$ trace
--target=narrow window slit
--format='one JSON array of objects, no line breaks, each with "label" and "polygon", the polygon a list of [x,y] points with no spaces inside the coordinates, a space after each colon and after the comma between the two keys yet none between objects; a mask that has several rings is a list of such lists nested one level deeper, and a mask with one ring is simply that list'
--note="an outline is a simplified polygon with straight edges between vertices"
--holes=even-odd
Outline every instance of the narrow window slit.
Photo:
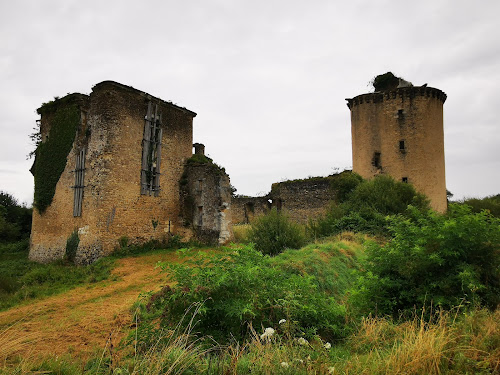
[{"label": "narrow window slit", "polygon": [[377,168],[380,169],[381,167],[381,153],[379,152],[374,152],[374,155],[372,161],[372,165]]},{"label": "narrow window slit", "polygon": [[73,186],[74,192],[74,204],[73,217],[80,217],[82,214],[82,207],[84,188],[85,158],[85,149],[83,149],[76,155],[75,176],[75,185]]},{"label": "narrow window slit", "polygon": [[400,140],[399,143],[399,149],[401,152],[405,152],[406,151],[405,142],[404,140]]},{"label": "narrow window slit", "polygon": [[162,114],[158,112],[158,105],[149,102],[146,116],[145,117],[145,123],[143,141],[142,166],[141,171],[141,194],[158,196],[160,189],[160,169],[162,141]]}]

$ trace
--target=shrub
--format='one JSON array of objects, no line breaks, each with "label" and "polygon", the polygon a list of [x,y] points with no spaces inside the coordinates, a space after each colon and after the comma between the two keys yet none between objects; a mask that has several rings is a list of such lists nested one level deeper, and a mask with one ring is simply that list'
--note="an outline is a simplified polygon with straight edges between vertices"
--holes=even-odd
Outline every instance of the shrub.
[{"label": "shrub", "polygon": [[499,195],[486,197],[481,199],[477,198],[470,198],[462,200],[460,203],[466,204],[471,207],[473,212],[480,212],[484,210],[488,210],[492,215],[498,218],[500,217],[500,193]]},{"label": "shrub", "polygon": [[335,202],[340,203],[346,201],[358,185],[363,182],[363,178],[359,174],[349,171],[345,171],[332,177],[330,184],[335,196]]},{"label": "shrub", "polygon": [[404,213],[407,208],[410,204],[419,209],[427,209],[429,206],[428,199],[422,193],[417,193],[413,185],[396,181],[392,177],[385,175],[381,175],[372,179],[364,181],[355,188],[345,205],[345,208],[350,211],[365,212],[375,212],[384,215],[390,215]]},{"label": "shrub", "polygon": [[304,245],[305,241],[305,237],[300,226],[290,221],[286,215],[273,208],[269,213],[256,219],[252,223],[248,236],[251,242],[255,243],[255,248],[265,254],[272,255],[277,255],[287,248],[296,249]]},{"label": "shrub", "polygon": [[79,242],[80,242],[77,229],[76,231],[75,229],[72,233],[68,238],[66,244],[65,254],[65,258],[69,261],[73,263],[75,259],[77,253]]},{"label": "shrub", "polygon": [[309,223],[308,232],[320,237],[332,235],[347,231],[363,232],[375,235],[389,235],[386,218],[389,215],[402,214],[406,215],[406,209],[410,204],[421,210],[427,210],[429,206],[428,200],[423,194],[417,193],[412,185],[395,181],[391,176],[381,175],[369,180],[365,180],[356,185],[355,189],[347,195],[347,199],[339,204],[334,203],[324,217]]},{"label": "shrub", "polygon": [[431,304],[447,309],[462,304],[481,304],[494,309],[500,301],[500,221],[487,213],[472,213],[469,206],[450,205],[448,215],[441,215],[430,211],[422,212],[413,207],[409,208],[409,217],[398,216],[391,218],[389,228],[394,238],[384,246],[373,243],[368,249],[365,275],[361,278],[354,302],[365,312],[374,312],[396,316],[401,312],[406,312]]},{"label": "shrub", "polygon": [[[194,304],[199,306],[196,330],[205,335],[213,335],[217,339],[228,340],[231,336],[240,339],[247,337],[249,324],[256,328],[275,326],[283,318],[294,322],[301,331],[311,334],[319,333],[325,337],[340,337],[344,335],[345,307],[338,302],[341,298],[325,290],[322,286],[328,285],[341,272],[343,280],[348,280],[353,260],[352,256],[345,256],[338,248],[324,249],[320,252],[316,249],[289,251],[272,258],[255,250],[250,245],[236,249],[229,249],[221,253],[207,255],[201,252],[181,264],[161,264],[163,268],[175,283],[174,287],[166,287],[159,293],[152,296],[147,307],[153,323],[156,316],[160,317],[162,327],[172,327],[181,321],[186,311]],[[345,264],[345,268],[332,268],[330,261]],[[344,292],[348,285],[343,285],[340,293]],[[303,255],[307,258],[307,262],[302,262]]]}]

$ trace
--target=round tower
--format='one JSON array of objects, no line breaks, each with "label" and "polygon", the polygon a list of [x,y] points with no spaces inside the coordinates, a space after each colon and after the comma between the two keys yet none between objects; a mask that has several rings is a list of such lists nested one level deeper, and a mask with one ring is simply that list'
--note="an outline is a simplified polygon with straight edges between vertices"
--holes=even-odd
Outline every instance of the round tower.
[{"label": "round tower", "polygon": [[424,86],[418,87],[400,87],[378,92],[363,94],[347,100],[351,115],[353,171],[368,179],[379,174],[388,174],[398,181],[410,183],[420,192],[425,194],[430,200],[432,208],[439,212],[445,212],[447,208],[447,200],[445,178],[444,138],[443,127],[443,105],[447,96],[441,90]]}]

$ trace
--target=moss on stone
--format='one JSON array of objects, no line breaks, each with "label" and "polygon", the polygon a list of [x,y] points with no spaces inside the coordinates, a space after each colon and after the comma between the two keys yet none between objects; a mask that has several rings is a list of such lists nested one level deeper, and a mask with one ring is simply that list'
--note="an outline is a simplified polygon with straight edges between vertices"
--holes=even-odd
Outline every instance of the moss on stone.
[{"label": "moss on stone", "polygon": [[52,120],[48,139],[44,142],[39,144],[35,152],[36,156],[33,171],[35,183],[34,200],[34,205],[42,214],[52,202],[53,197],[55,193],[56,185],[67,163],[67,157],[72,147],[80,119],[80,112],[77,105],[71,105],[66,107],[56,109]]}]

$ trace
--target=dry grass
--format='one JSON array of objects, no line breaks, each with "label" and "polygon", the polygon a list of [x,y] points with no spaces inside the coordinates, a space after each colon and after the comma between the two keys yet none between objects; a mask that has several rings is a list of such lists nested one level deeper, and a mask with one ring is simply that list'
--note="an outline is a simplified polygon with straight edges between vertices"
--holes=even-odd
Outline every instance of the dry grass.
[{"label": "dry grass", "polygon": [[393,323],[387,319],[370,317],[363,319],[357,334],[351,337],[349,346],[353,349],[354,355],[347,361],[338,366],[338,373],[353,374],[436,374],[447,373],[450,369],[454,373],[474,372],[480,370],[489,373],[498,373],[500,366],[500,352],[499,309],[494,314],[483,310],[477,310],[460,317],[460,321],[456,321],[457,316],[450,313],[441,312],[434,321],[427,321],[422,317],[416,317],[412,320],[397,324]]},{"label": "dry grass", "polygon": [[32,359],[34,354],[31,346],[34,342],[41,341],[42,337],[38,332],[28,332],[22,335],[20,335],[15,329],[20,322],[17,322],[0,331],[0,368],[5,367],[18,356],[22,353],[22,356],[24,361]]},{"label": "dry grass", "polygon": [[233,229],[234,241],[236,243],[246,243],[249,241],[248,236],[249,231],[252,225],[248,224],[239,224],[237,225],[233,225]]}]

